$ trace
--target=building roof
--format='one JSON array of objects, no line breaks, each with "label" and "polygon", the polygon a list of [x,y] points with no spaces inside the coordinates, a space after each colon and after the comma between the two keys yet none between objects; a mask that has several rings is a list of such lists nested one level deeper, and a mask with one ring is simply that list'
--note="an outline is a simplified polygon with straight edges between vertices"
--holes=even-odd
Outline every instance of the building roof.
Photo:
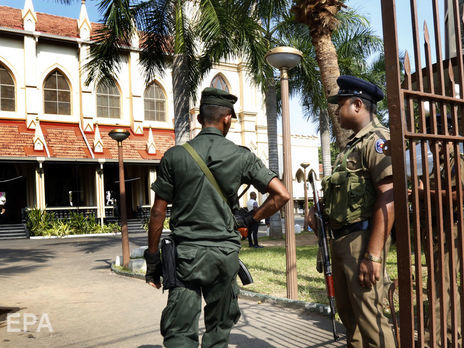
[{"label": "building roof", "polygon": [[[34,130],[27,129],[25,121],[0,120],[0,157],[16,159],[39,157],[48,157],[52,160],[87,160],[103,158],[107,160],[118,160],[118,154],[117,143],[107,135],[114,127],[106,126],[99,126],[103,147],[103,153],[94,153],[93,149],[94,133],[82,133],[78,124],[43,122],[39,123],[46,142],[47,149],[40,151],[35,151],[33,146]],[[156,154],[152,155],[147,152],[147,144],[149,129],[145,127],[143,135],[136,135],[127,127],[117,127],[129,130],[131,136],[123,142],[123,155],[125,160],[135,161],[160,160],[166,151],[175,144],[174,130],[167,130],[153,129],[154,140],[156,145]]]},{"label": "building roof", "polygon": [[[78,19],[58,16],[44,13],[36,12],[37,17],[36,30],[38,32],[65,37],[80,38],[78,24],[77,25]],[[5,6],[0,6],[0,27],[4,27],[14,29],[24,30],[22,15],[22,10]],[[91,37],[93,37],[98,29],[102,27],[102,23],[91,23],[92,29]]]}]

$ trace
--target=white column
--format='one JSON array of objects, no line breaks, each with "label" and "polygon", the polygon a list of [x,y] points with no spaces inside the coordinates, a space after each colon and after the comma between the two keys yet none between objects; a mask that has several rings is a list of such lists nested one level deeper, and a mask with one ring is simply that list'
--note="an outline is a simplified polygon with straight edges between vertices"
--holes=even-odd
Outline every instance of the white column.
[{"label": "white column", "polygon": [[103,169],[99,168],[95,171],[96,192],[97,214],[97,218],[101,219],[101,224],[103,224],[103,220],[105,216],[105,201],[104,182],[104,178]]},{"label": "white column", "polygon": [[44,171],[42,166],[43,160],[39,161],[39,165],[36,167],[35,172],[35,178],[36,200],[36,208],[43,210],[45,210],[46,206],[45,195],[45,184]]},{"label": "white column", "polygon": [[151,186],[156,180],[156,169],[154,168],[150,168],[149,174],[148,176],[148,180],[149,198],[149,203],[151,207],[154,203],[155,199],[155,194],[153,190],[151,190]]}]

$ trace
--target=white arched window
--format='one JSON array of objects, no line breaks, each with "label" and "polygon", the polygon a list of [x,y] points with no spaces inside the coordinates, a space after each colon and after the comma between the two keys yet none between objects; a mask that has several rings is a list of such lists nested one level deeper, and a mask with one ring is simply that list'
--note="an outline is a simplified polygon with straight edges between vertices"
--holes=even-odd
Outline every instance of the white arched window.
[{"label": "white arched window", "polygon": [[211,87],[223,90],[227,92],[229,92],[228,84],[227,83],[223,76],[221,74],[217,74],[213,79],[210,86]]},{"label": "white arched window", "polygon": [[162,88],[155,82],[146,88],[144,95],[144,113],[146,121],[166,121],[166,96]]},{"label": "white arched window", "polygon": [[113,80],[113,84],[103,83],[99,83],[97,90],[97,117],[108,118],[120,118],[120,94],[118,89],[116,85]]},{"label": "white arched window", "polygon": [[71,115],[71,96],[69,84],[63,74],[56,70],[47,76],[45,80],[44,87],[44,110],[46,114],[50,114]]},{"label": "white arched window", "polygon": [[15,111],[15,86],[14,81],[10,73],[5,67],[0,64],[0,110],[5,111]]}]

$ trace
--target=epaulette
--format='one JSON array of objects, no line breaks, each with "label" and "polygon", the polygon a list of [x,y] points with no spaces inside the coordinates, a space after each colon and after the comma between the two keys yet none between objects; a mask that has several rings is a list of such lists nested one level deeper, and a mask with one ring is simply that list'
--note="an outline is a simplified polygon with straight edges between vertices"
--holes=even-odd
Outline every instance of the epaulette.
[{"label": "epaulette", "polygon": [[238,146],[247,150],[250,152],[252,151],[247,147],[246,146],[238,145]]}]

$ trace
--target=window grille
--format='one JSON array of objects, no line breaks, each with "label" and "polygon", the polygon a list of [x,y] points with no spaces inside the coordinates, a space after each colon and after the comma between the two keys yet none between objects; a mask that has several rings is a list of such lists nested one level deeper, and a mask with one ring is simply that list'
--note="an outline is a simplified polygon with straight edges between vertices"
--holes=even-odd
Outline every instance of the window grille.
[{"label": "window grille", "polygon": [[120,94],[118,89],[114,83],[111,85],[100,83],[97,89],[97,117],[108,118],[120,118]]},{"label": "window grille", "polygon": [[166,97],[161,87],[158,84],[154,83],[147,87],[144,93],[144,99],[145,121],[166,121]]},{"label": "window grille", "polygon": [[223,90],[227,92],[229,92],[229,89],[227,84],[224,78],[219,74],[218,73],[213,79],[211,83],[211,87]]},{"label": "window grille", "polygon": [[44,86],[44,109],[46,114],[50,114],[71,115],[71,103],[70,98],[71,94],[69,85],[64,76],[58,71],[54,71],[47,77]]},{"label": "window grille", "polygon": [[15,87],[14,82],[10,74],[7,69],[0,65],[0,110],[5,111],[15,111]]}]

